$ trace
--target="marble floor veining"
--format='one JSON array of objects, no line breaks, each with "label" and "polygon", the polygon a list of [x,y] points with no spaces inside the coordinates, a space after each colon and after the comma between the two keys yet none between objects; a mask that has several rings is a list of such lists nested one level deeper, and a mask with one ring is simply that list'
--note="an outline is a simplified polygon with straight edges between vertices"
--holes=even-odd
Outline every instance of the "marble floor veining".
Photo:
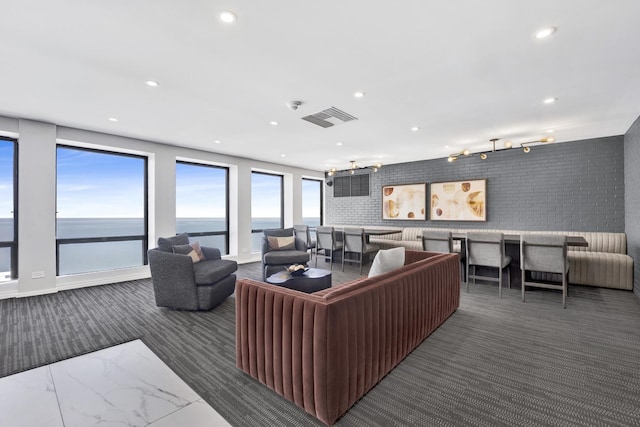
[{"label": "marble floor veining", "polygon": [[130,342],[5,377],[0,379],[0,427],[33,427],[37,426],[64,427],[111,426],[156,427],[188,426],[193,427],[230,426],[210,405],[205,402],[140,340]]}]

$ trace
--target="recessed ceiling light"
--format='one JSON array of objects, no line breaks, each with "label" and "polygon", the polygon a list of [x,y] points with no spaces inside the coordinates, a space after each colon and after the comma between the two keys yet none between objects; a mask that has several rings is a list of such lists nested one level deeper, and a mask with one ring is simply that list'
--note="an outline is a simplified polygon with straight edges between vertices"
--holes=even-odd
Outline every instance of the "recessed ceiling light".
[{"label": "recessed ceiling light", "polygon": [[337,146],[341,146],[344,144],[341,142],[337,142],[336,144]]},{"label": "recessed ceiling light", "polygon": [[421,128],[417,126],[415,126],[410,129],[414,132],[415,132],[419,131]]},{"label": "recessed ceiling light", "polygon": [[234,13],[230,11],[223,11],[219,13],[219,17],[223,22],[228,23],[232,23],[236,21],[238,16]]},{"label": "recessed ceiling light", "polygon": [[551,104],[555,103],[558,99],[559,98],[552,97],[548,97],[550,98],[546,98],[543,102],[546,104]]},{"label": "recessed ceiling light", "polygon": [[112,118],[108,118],[109,121],[113,122],[117,122],[120,121],[116,118],[110,117]]},{"label": "recessed ceiling light", "polygon": [[445,145],[444,147],[445,149],[449,149],[451,147],[449,145]]},{"label": "recessed ceiling light", "polygon": [[557,28],[553,26],[547,26],[549,27],[544,27],[535,32],[535,38],[538,39],[544,39],[549,37],[554,34],[557,30]]},{"label": "recessed ceiling light", "polygon": [[554,131],[554,129],[549,129],[548,128],[547,133],[553,133]]},{"label": "recessed ceiling light", "polygon": [[222,142],[219,140],[214,140],[215,145],[216,144],[220,144]]},{"label": "recessed ceiling light", "polygon": [[149,80],[145,82],[148,86],[153,87],[158,87],[159,85],[159,83],[155,81]]},{"label": "recessed ceiling light", "polygon": [[279,123],[276,121],[272,121],[271,120],[270,125],[275,126],[277,126]]},{"label": "recessed ceiling light", "polygon": [[359,92],[355,92],[354,95],[355,98],[361,98],[365,96],[365,92],[361,91],[357,91]]},{"label": "recessed ceiling light", "polygon": [[286,154],[281,154],[280,157],[286,157]]}]

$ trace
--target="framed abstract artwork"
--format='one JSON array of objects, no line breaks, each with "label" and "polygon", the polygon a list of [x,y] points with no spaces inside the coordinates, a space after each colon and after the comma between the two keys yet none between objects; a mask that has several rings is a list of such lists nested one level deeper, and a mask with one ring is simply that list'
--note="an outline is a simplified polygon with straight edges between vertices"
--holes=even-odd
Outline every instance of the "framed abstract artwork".
[{"label": "framed abstract artwork", "polygon": [[426,220],[426,184],[413,184],[393,185],[383,186],[382,203],[383,203],[382,210],[383,220]]},{"label": "framed abstract artwork", "polygon": [[486,201],[486,179],[480,179],[476,180],[469,180],[449,182],[430,183],[430,220],[435,221],[486,221],[487,204]]}]

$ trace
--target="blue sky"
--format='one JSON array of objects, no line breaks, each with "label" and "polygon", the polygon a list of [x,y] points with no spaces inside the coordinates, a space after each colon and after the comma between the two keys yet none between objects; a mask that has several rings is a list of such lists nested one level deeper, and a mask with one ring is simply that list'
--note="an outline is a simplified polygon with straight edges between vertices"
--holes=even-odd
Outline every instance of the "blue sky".
[{"label": "blue sky", "polygon": [[[106,154],[91,151],[57,147],[57,204],[58,218],[141,218],[144,211],[144,161],[135,157]],[[225,213],[225,169],[197,166],[178,163],[176,167],[176,209],[178,218],[224,217]],[[252,176],[252,211],[254,217],[267,218],[280,216],[281,177],[255,173]],[[12,179],[13,143],[0,140],[0,218],[11,218],[13,209],[12,196]],[[320,207],[320,187],[316,181],[303,180],[303,217],[317,217]]]},{"label": "blue sky", "polygon": [[13,142],[4,140],[0,140],[0,218],[12,218],[13,204]]}]

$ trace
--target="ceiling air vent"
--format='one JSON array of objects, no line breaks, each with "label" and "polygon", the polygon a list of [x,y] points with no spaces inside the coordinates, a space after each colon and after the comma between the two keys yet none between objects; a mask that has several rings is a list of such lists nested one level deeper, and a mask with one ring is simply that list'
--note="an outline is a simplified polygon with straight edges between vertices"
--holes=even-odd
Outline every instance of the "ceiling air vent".
[{"label": "ceiling air vent", "polygon": [[357,118],[346,113],[334,107],[329,108],[324,110],[301,118],[302,119],[322,127],[326,128],[353,120],[357,120]]}]

